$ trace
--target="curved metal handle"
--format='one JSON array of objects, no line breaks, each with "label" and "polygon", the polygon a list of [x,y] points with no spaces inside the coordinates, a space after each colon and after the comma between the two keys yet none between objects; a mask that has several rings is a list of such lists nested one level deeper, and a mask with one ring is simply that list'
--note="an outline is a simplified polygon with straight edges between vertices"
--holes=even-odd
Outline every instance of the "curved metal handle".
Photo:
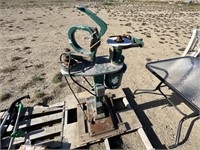
[{"label": "curved metal handle", "polygon": [[87,14],[91,19],[99,25],[100,29],[99,36],[102,37],[105,33],[107,30],[107,24],[100,18],[93,13],[93,12],[86,8],[82,6],[77,6],[77,10],[78,9],[83,12]]},{"label": "curved metal handle", "polygon": [[[95,28],[89,26],[79,25],[75,25],[71,27],[70,28],[68,31],[68,40],[70,44],[76,51],[85,55],[89,56],[90,60],[91,61],[93,62],[95,60],[97,48],[98,48],[100,44],[100,40],[103,35],[104,35],[107,30],[107,24],[101,19],[93,13],[93,12],[86,8],[82,6],[77,6],[77,10],[78,9],[83,12],[87,14],[92,20],[98,24],[100,28],[100,32]],[[75,35],[76,30],[83,30],[87,32],[91,35],[92,39],[90,45],[90,50],[86,50],[84,49],[76,42]]]}]

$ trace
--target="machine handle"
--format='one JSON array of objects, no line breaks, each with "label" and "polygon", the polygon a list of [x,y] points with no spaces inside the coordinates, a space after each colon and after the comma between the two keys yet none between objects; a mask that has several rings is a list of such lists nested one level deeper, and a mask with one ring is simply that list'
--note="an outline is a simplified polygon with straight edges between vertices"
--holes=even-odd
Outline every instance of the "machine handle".
[{"label": "machine handle", "polygon": [[93,21],[99,25],[100,29],[99,36],[102,37],[105,33],[107,30],[107,24],[100,18],[93,13],[93,12],[86,8],[82,6],[77,6],[77,10],[78,9],[83,12],[87,14]]},{"label": "machine handle", "polygon": [[[69,30],[68,29],[67,37],[68,35],[68,40],[70,44],[77,52],[85,55],[88,56],[90,61],[93,62],[95,61],[96,53],[97,49],[100,45],[100,40],[103,35],[104,35],[107,30],[107,24],[101,19],[93,13],[93,12],[86,8],[82,6],[77,6],[77,10],[78,9],[88,15],[94,22],[98,24],[100,28],[100,33],[96,27],[95,28],[93,27],[81,25],[75,25],[71,26]],[[89,32],[90,35],[92,40],[91,41],[90,46],[90,50],[83,49],[76,41],[75,36],[75,32],[78,30],[82,30],[88,32]]]}]

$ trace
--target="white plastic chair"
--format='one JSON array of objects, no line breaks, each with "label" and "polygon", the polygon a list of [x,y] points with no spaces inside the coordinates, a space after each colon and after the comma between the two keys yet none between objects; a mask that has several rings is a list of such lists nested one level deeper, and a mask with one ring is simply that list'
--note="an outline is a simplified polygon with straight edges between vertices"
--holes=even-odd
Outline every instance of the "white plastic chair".
[{"label": "white plastic chair", "polygon": [[193,32],[192,36],[183,54],[182,53],[182,57],[186,56],[190,51],[191,53],[192,51],[191,56],[196,57],[200,54],[200,29],[194,29]]}]

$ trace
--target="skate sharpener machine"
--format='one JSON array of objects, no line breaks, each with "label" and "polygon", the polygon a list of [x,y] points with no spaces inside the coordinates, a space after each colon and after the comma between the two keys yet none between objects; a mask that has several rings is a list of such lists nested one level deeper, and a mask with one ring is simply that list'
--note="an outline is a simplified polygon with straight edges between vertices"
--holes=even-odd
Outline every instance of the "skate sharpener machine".
[{"label": "skate sharpener machine", "polygon": [[[100,56],[96,57],[96,53],[99,46],[101,42],[101,38],[105,33],[107,29],[107,24],[92,12],[86,8],[81,6],[76,7],[81,11],[88,15],[94,21],[99,25],[100,31],[96,28],[91,27],[82,25],[75,25],[71,27],[68,31],[68,41],[75,51],[67,51],[62,54],[60,58],[61,62],[61,73],[65,78],[70,77],[75,81],[72,77],[78,76],[87,77],[89,76],[93,78],[93,90],[89,91],[92,95],[80,101],[77,97],[78,103],[77,108],[81,108],[82,113],[77,113],[78,131],[79,145],[87,143],[91,143],[98,140],[109,137],[117,135],[134,130],[141,127],[141,125],[138,120],[134,112],[128,105],[129,105],[128,101],[124,103],[125,102],[120,102],[117,99],[115,100],[116,95],[114,93],[119,93],[115,91],[120,87],[122,77],[126,70],[126,66],[124,63],[124,56],[122,55],[122,51],[129,48],[136,47],[143,47],[144,43],[141,40],[129,35],[125,35],[113,36],[107,39],[108,45],[112,46],[113,50],[109,49],[109,56]],[[75,34],[78,30],[89,32],[91,38],[90,49],[88,50],[83,49],[76,41]],[[82,121],[83,126],[79,126],[81,123]],[[107,94],[112,89],[113,93],[111,92]],[[118,101],[118,103],[114,102]],[[83,120],[79,119],[82,118]]]}]

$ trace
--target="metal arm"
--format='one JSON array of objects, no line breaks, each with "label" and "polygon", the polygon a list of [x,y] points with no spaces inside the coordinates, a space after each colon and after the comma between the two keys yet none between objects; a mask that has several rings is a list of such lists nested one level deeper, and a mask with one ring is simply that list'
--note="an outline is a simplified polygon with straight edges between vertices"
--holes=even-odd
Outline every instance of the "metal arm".
[{"label": "metal arm", "polygon": [[[98,24],[100,28],[100,32],[98,32],[97,28],[92,27],[88,26],[80,25],[75,25],[71,27],[68,31],[67,36],[68,34],[68,40],[70,44],[74,49],[76,51],[79,53],[81,53],[88,56],[90,58],[89,60],[93,62],[95,61],[96,53],[97,49],[100,45],[100,40],[103,35],[104,35],[107,30],[107,24],[101,19],[93,13],[93,12],[86,8],[82,6],[77,6],[77,10],[78,9],[83,12],[87,14],[92,20]],[[91,35],[92,40],[91,41],[91,46],[90,50],[83,49],[76,41],[75,36],[75,32],[78,30],[83,30],[87,32]]]}]

